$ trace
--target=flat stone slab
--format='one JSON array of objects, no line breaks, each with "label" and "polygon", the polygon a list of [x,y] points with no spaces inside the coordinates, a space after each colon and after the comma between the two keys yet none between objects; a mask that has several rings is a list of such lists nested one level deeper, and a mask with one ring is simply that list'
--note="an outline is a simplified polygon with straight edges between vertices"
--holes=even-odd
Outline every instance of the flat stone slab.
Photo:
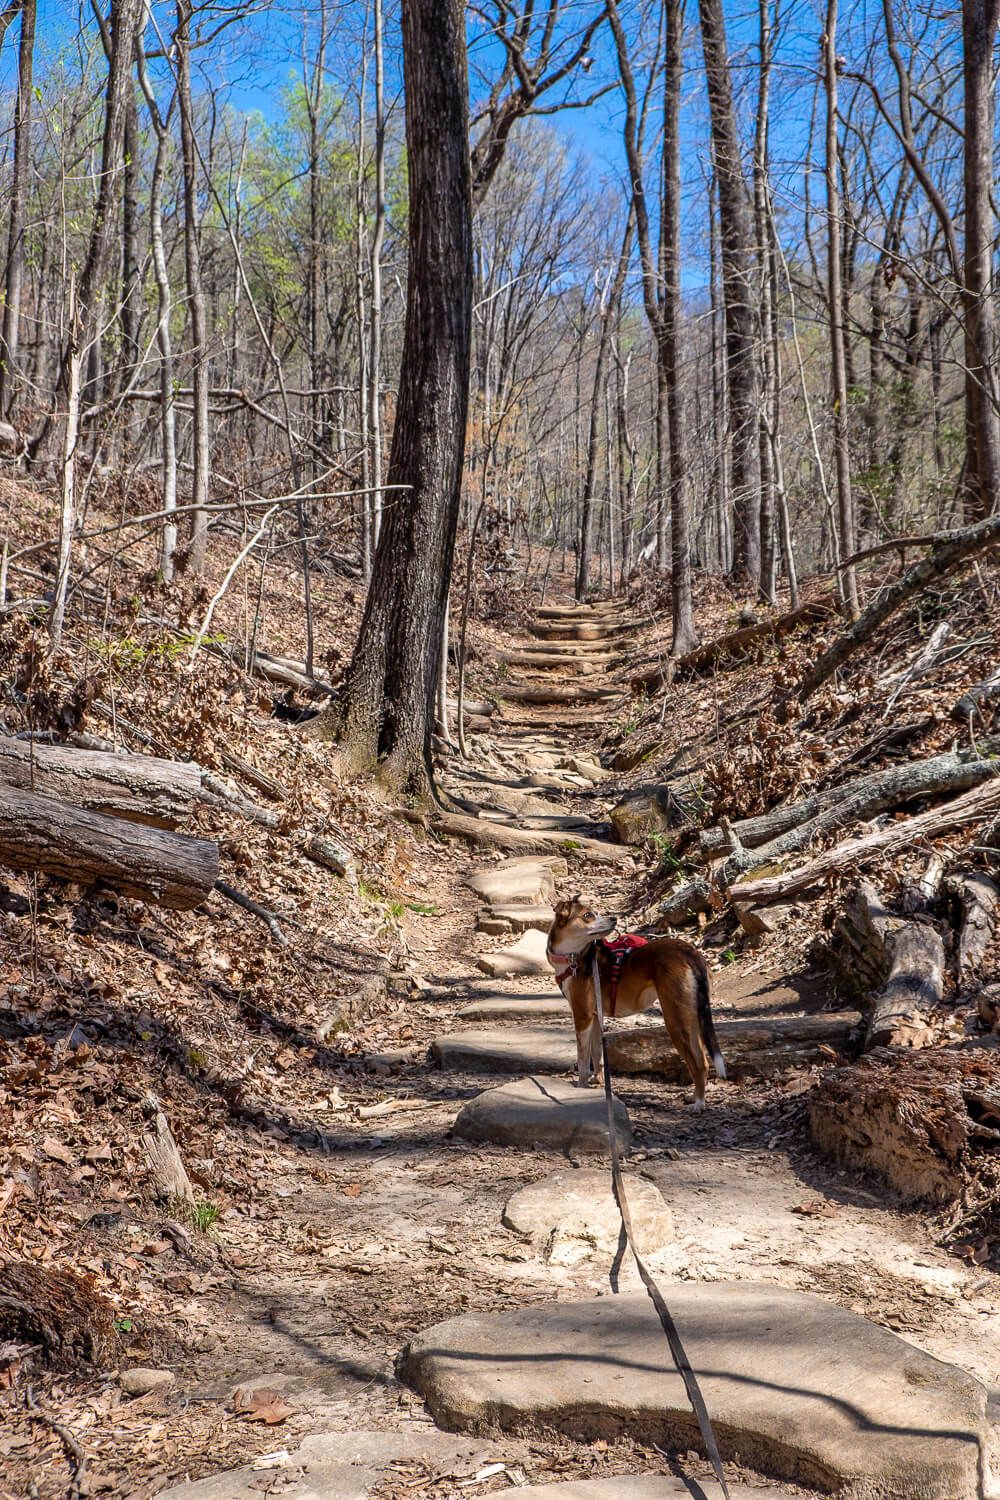
[{"label": "flat stone slab", "polygon": [[507,1029],[459,1032],[436,1039],[431,1046],[431,1055],[440,1066],[447,1069],[523,1074],[528,1073],[563,1073],[577,1067],[577,1048],[568,1005],[564,1001],[560,1011],[566,1026],[547,1026],[513,1025]]},{"label": "flat stone slab", "polygon": [[[474,1471],[495,1455],[493,1447],[478,1439],[430,1431],[374,1431],[321,1433],[307,1436],[279,1467],[257,1469],[251,1464],[175,1486],[162,1493],[162,1500],[251,1500],[259,1500],[263,1493],[274,1492],[289,1500],[366,1500],[389,1464],[399,1460],[423,1463],[442,1477]],[[274,1450],[283,1448],[279,1429],[274,1431]]]},{"label": "flat stone slab", "polygon": [[545,932],[531,929],[522,934],[516,943],[496,953],[485,955],[477,959],[477,966],[485,973],[495,978],[520,975],[552,973],[546,954],[547,937]]},{"label": "flat stone slab", "polygon": [[[501,1219],[505,1226],[528,1239],[546,1241],[546,1260],[560,1264],[571,1264],[593,1251],[614,1252],[619,1240],[620,1217],[607,1170],[567,1168],[553,1173],[517,1191],[507,1202]],[[629,1173],[624,1183],[640,1253],[651,1254],[673,1239],[673,1218],[655,1184],[640,1176]]]},{"label": "flat stone slab", "polygon": [[521,933],[533,928],[548,933],[554,920],[554,910],[548,903],[530,905],[502,904],[489,907],[477,918],[477,929],[489,933]]},{"label": "flat stone slab", "polygon": [[[606,1105],[603,1091],[577,1088],[563,1080],[532,1077],[518,1080],[476,1096],[462,1107],[452,1133],[467,1140],[519,1147],[567,1151],[575,1154],[606,1153],[609,1145]],[[623,1150],[631,1144],[631,1129],[627,1110],[620,1100],[615,1101],[616,1130]]]},{"label": "flat stone slab", "polygon": [[490,905],[519,904],[533,905],[554,899],[556,878],[567,876],[568,866],[562,857],[533,856],[507,859],[477,871],[467,877],[465,884]]},{"label": "flat stone slab", "polygon": [[[523,1500],[722,1500],[722,1491],[717,1482],[704,1479],[689,1482],[672,1476],[623,1476],[606,1479],[563,1481],[503,1490],[494,1493],[490,1500],[512,1500],[516,1496]],[[730,1500],[797,1500],[790,1492],[768,1486],[763,1488],[729,1483]]]},{"label": "flat stone slab", "polygon": [[556,999],[544,994],[522,993],[507,996],[495,995],[468,1004],[456,1012],[456,1019],[464,1021],[491,1021],[510,1020],[531,1022],[536,1021],[560,1021],[567,1025],[571,1013],[567,1002],[563,998]]},{"label": "flat stone slab", "polygon": [[[706,1399],[723,1456],[775,1477],[862,1500],[974,1500],[978,1493],[978,1460],[986,1429],[986,1390],[974,1377],[919,1350],[887,1330],[810,1294],[749,1282],[670,1284],[663,1289]],[[427,1328],[404,1352],[400,1374],[423,1395],[437,1425],[455,1431],[561,1432],[584,1441],[624,1435],[681,1451],[700,1444],[681,1380],[673,1368],[657,1316],[646,1296],[607,1296],[576,1302],[552,1303],[505,1314],[471,1314]]]}]

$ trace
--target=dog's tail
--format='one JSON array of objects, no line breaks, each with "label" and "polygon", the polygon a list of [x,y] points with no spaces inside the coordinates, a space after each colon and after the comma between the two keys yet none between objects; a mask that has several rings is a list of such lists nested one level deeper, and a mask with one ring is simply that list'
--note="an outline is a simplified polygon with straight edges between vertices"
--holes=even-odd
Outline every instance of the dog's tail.
[{"label": "dog's tail", "polygon": [[715,1031],[710,1002],[708,975],[707,968],[699,954],[699,961],[694,966],[699,1025],[703,1041],[710,1056],[717,1076],[724,1079],[728,1076]]}]

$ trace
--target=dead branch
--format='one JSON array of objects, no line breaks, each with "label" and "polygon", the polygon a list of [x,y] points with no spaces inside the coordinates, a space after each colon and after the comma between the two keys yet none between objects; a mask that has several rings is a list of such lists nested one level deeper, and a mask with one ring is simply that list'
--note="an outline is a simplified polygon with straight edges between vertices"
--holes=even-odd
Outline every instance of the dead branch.
[{"label": "dead branch", "polygon": [[878,628],[907,601],[919,593],[931,582],[947,575],[969,559],[1000,541],[1000,514],[991,516],[975,525],[941,533],[930,554],[911,568],[894,584],[883,590],[857,621],[839,636],[819,658],[799,688],[799,697],[805,701],[869,640]]},{"label": "dead branch", "polygon": [[238,890],[221,881],[216,880],[214,889],[227,899],[256,917],[263,922],[279,946],[287,946],[287,940],[280,926],[276,914],[266,909]]},{"label": "dead branch", "polygon": [[870,863],[878,857],[916,846],[924,841],[977,823],[991,814],[1000,813],[1000,780],[995,777],[941,806],[861,837],[843,842],[795,868],[776,875],[741,880],[730,887],[728,894],[732,901],[762,904],[776,902],[821,883],[829,877]]}]

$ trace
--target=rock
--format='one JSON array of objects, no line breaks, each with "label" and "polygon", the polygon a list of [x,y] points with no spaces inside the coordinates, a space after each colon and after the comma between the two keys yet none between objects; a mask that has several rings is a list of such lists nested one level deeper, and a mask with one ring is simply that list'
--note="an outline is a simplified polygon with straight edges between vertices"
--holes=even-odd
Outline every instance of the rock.
[{"label": "rock", "polygon": [[24,450],[24,442],[13,425],[5,421],[0,421],[0,453],[11,455],[18,455]]},{"label": "rock", "polygon": [[515,932],[520,933],[532,929],[548,932],[554,919],[554,909],[547,902],[533,905],[505,904],[491,906],[477,918],[477,930],[489,933]]},{"label": "rock", "polygon": [[[824,1055],[819,1049],[832,1046],[847,1050],[863,1019],[858,1011],[841,1011],[802,1016],[779,1016],[716,1021],[715,1028],[729,1077],[767,1076],[789,1067],[807,1064]],[[688,1074],[662,1024],[643,1024],[631,1029],[611,1032],[608,1036],[608,1055],[612,1071],[627,1074],[658,1074],[676,1083],[688,1083]]]},{"label": "rock", "polygon": [[535,929],[529,929],[511,946],[496,953],[481,956],[476,961],[480,970],[495,978],[524,975],[553,973],[546,955],[547,934]]},{"label": "rock", "polygon": [[[974,1377],[919,1350],[885,1329],[810,1294],[749,1282],[671,1284],[663,1289],[705,1396],[724,1458],[806,1486],[890,1500],[972,1500],[979,1494],[978,1467],[986,1430],[986,1390]],[[554,1429],[581,1442],[627,1435],[640,1442],[684,1450],[699,1442],[682,1381],[672,1368],[659,1320],[645,1294],[553,1303],[500,1314],[471,1313],[424,1330],[404,1351],[399,1374],[424,1396],[435,1422],[449,1430],[535,1432]]]},{"label": "rock", "polygon": [[449,1069],[523,1074],[527,1072],[560,1073],[575,1069],[577,1064],[577,1047],[568,1005],[562,1001],[562,1013],[566,1026],[513,1026],[506,1029],[462,1032],[435,1039],[431,1046],[432,1057],[441,1067]]},{"label": "rock", "polygon": [[[518,1191],[508,1200],[503,1213],[503,1225],[532,1240],[547,1242],[547,1260],[570,1264],[593,1250],[612,1253],[617,1246],[621,1222],[607,1170],[581,1169],[561,1169]],[[624,1181],[639,1252],[651,1254],[673,1239],[673,1218],[655,1184],[640,1176],[630,1174]]]},{"label": "rock", "polygon": [[566,1023],[570,1015],[568,1004],[563,998],[551,998],[546,994],[515,993],[508,996],[497,995],[473,1002],[461,1008],[456,1014],[456,1019],[463,1021],[476,1021],[495,1022],[503,1020],[512,1020],[533,1022],[554,1020]]},{"label": "rock", "polygon": [[496,864],[476,871],[466,879],[466,885],[478,894],[490,906],[509,904],[534,904],[551,901],[555,895],[555,880],[569,874],[566,860],[560,857],[531,856],[506,859]]},{"label": "rock", "polygon": [[563,764],[567,770],[575,773],[591,783],[603,782],[609,774],[602,765],[596,761],[580,756],[567,757]]},{"label": "rock", "polygon": [[788,905],[765,907],[753,907],[739,904],[735,906],[736,913],[744,932],[751,936],[772,934],[782,929],[800,908],[794,905]]},{"label": "rock", "polygon": [[[563,1481],[496,1491],[490,1500],[578,1500],[696,1500],[722,1500],[722,1490],[715,1481],[701,1478],[694,1484],[670,1475],[628,1476],[623,1475],[608,1479]],[[731,1500],[796,1500],[792,1493],[771,1487],[750,1487],[730,1482],[728,1486]]]},{"label": "rock", "polygon": [[[529,1149],[536,1148],[586,1154],[608,1151],[608,1131],[606,1105],[603,1092],[595,1089],[581,1090],[564,1081],[530,1077],[507,1084],[479,1095],[463,1105],[452,1131],[461,1138]],[[631,1129],[627,1111],[620,1100],[616,1100],[615,1113],[618,1138],[623,1150],[631,1144]]]},{"label": "rock", "polygon": [[299,1447],[271,1471],[263,1472],[252,1464],[173,1487],[161,1493],[161,1500],[244,1500],[274,1491],[285,1500],[366,1500],[389,1466],[402,1460],[425,1467],[428,1480],[450,1477],[455,1471],[474,1471],[493,1455],[493,1447],[475,1439],[450,1435],[432,1430],[403,1432],[375,1431],[320,1433],[305,1437]]},{"label": "rock", "polygon": [[610,819],[617,839],[622,843],[641,844],[654,833],[666,833],[671,826],[666,810],[657,792],[636,792],[626,797],[611,810]]},{"label": "rock", "polygon": [[132,1398],[143,1396],[155,1390],[168,1388],[175,1383],[175,1374],[169,1370],[141,1367],[134,1367],[120,1372],[119,1384],[124,1394]]}]

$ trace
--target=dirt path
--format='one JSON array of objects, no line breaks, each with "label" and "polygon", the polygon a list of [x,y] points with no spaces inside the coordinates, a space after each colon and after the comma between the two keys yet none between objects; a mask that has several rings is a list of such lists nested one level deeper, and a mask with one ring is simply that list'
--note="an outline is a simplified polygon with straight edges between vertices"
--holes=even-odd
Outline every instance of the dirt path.
[{"label": "dirt path", "polygon": [[[237,1384],[277,1387],[297,1409],[271,1446],[292,1450],[304,1435],[374,1429],[427,1436],[432,1427],[422,1401],[393,1374],[399,1351],[419,1330],[463,1311],[497,1311],[605,1292],[609,1256],[580,1241],[548,1252],[502,1226],[503,1205],[515,1191],[568,1164],[565,1154],[470,1144],[449,1134],[463,1102],[504,1080],[494,1071],[439,1070],[427,1060],[434,1038],[473,1028],[457,1012],[484,996],[554,996],[550,977],[484,980],[474,960],[511,940],[474,930],[480,903],[467,886],[428,884],[424,914],[407,913],[405,926],[415,998],[387,1021],[378,1050],[356,1060],[367,1117],[350,1120],[350,1089],[333,1088],[330,1131],[336,1150],[282,1147],[286,1174],[261,1181],[253,1213],[224,1224],[227,1274],[208,1321],[203,1302],[193,1297],[186,1313],[203,1324],[203,1366],[184,1372],[185,1393],[197,1420],[210,1423]],[[889,1194],[819,1160],[807,1145],[802,1097],[813,1076],[801,1065],[765,1080],[710,1084],[707,1113],[689,1113],[687,1089],[647,1076],[620,1079],[616,1089],[630,1111],[636,1140],[630,1167],[657,1185],[673,1215],[675,1237],[649,1257],[665,1281],[756,1281],[814,1293],[896,1332],[922,1349],[977,1376],[991,1392],[1000,1385],[1000,1328],[995,1317],[997,1279],[938,1250],[924,1217],[894,1208]],[[489,815],[521,826],[571,814],[599,833],[606,806],[587,778],[567,767],[588,755],[596,721],[590,709],[560,708],[558,731],[543,704],[506,704],[461,791]],[[527,1481],[673,1471],[673,1461],[642,1443],[499,1436],[472,1446],[464,1469],[431,1455],[395,1462],[370,1490],[379,1496],[485,1494]],[[771,974],[728,965],[713,977],[716,1019],[809,1013],[826,1001],[809,974]],[[590,864],[572,878],[607,910],[628,910],[630,874],[619,867]],[[560,664],[509,671],[511,695],[538,697],[547,682],[566,683]],[[280,1490],[281,1468],[212,1489],[203,1485],[173,1492],[204,1496]],[[538,627],[554,650],[574,639],[574,625],[553,615]],[[691,1454],[681,1467],[694,1480],[709,1470]],[[491,865],[489,853],[469,856],[467,870]],[[734,1478],[763,1487],[761,1476],[734,1468]],[[586,639],[614,628],[600,622],[582,628]],[[590,690],[610,681],[600,674],[579,678]],[[623,1290],[639,1289],[634,1267],[628,1265]],[[218,1468],[226,1461],[221,1422]]]}]

